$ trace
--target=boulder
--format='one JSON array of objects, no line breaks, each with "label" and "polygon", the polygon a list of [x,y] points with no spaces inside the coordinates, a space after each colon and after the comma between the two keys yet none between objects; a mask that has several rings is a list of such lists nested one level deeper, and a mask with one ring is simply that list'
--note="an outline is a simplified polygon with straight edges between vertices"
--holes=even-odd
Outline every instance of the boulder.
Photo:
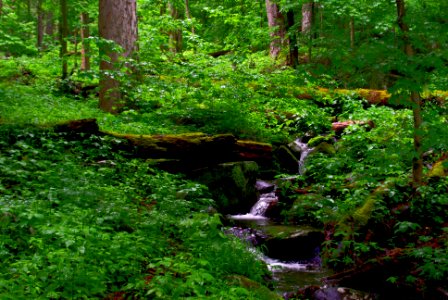
[{"label": "boulder", "polygon": [[314,228],[310,226],[299,226],[277,225],[269,225],[261,228],[260,229],[267,237],[263,244],[267,250],[266,254],[270,257],[284,261],[298,261],[309,260],[315,258],[319,248],[324,239],[324,235],[322,230]]},{"label": "boulder", "polygon": [[255,185],[259,169],[257,163],[250,161],[241,161],[239,162],[231,162],[219,164],[215,166],[197,170],[192,173],[192,177],[196,180],[208,186],[211,192],[220,212],[224,214],[233,214],[237,213],[248,212],[253,205],[257,202],[258,196],[258,192]]},{"label": "boulder", "polygon": [[278,164],[280,169],[292,174],[294,174],[298,173],[298,164],[299,158],[287,147],[283,145],[278,148],[274,151],[275,160]]}]

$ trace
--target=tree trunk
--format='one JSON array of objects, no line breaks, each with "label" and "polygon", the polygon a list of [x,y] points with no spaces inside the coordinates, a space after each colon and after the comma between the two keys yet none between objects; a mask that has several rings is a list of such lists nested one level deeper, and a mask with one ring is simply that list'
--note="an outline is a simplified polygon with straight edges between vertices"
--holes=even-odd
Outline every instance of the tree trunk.
[{"label": "tree trunk", "polygon": [[[190,10],[189,5],[189,0],[185,0],[185,11],[187,18],[191,21],[192,19]],[[195,34],[195,30],[194,25],[192,25],[191,30],[192,33]]]},{"label": "tree trunk", "polygon": [[350,31],[350,45],[351,49],[354,49],[355,43],[355,32],[354,17],[350,17],[349,25]]},{"label": "tree trunk", "polygon": [[86,71],[90,70],[90,62],[89,51],[90,49],[89,44],[87,39],[88,39],[90,35],[89,28],[89,16],[87,12],[84,12],[80,14],[81,27],[80,33],[82,46],[81,44],[81,69],[82,71]]},{"label": "tree trunk", "polygon": [[270,55],[274,60],[278,57],[283,47],[285,46],[286,42],[285,35],[286,37],[285,22],[284,17],[281,13],[277,4],[270,1],[271,0],[266,0],[266,9],[271,39],[270,48]]},{"label": "tree trunk", "polygon": [[43,48],[44,25],[44,12],[42,8],[42,0],[38,0],[37,3],[37,42],[36,46],[40,52]]},{"label": "tree trunk", "polygon": [[98,23],[99,29],[99,34],[101,38],[112,41],[122,47],[123,51],[122,53],[113,52],[111,48],[104,45],[100,47],[100,55],[108,55],[109,61],[102,60],[100,63],[100,69],[102,72],[100,79],[99,105],[102,110],[112,113],[118,113],[125,103],[119,90],[120,84],[118,80],[114,78],[112,73],[117,70],[120,57],[129,58],[137,48],[137,25],[136,0],[120,1],[122,0],[99,0],[99,19]]},{"label": "tree trunk", "polygon": [[[183,44],[182,30],[178,28],[175,28],[169,31],[169,48],[170,52],[174,53],[174,54],[182,52]],[[179,11],[172,2],[168,2],[168,9],[171,16],[174,22],[180,18],[179,15]]]},{"label": "tree trunk", "polygon": [[303,4],[302,7],[302,33],[308,41],[308,58],[309,62],[311,62],[312,54],[312,45],[313,35],[312,35],[314,15],[314,2],[312,1],[313,2],[308,2]]},{"label": "tree trunk", "polygon": [[[421,129],[423,121],[422,112],[422,100],[420,94],[416,91],[411,91],[411,100],[413,109],[414,129],[413,135],[415,155],[413,159],[413,185],[414,189],[418,188],[422,183],[423,171],[423,160],[422,137]],[[405,0],[396,0],[397,14],[397,23],[402,33],[401,37],[404,47],[404,53],[409,57],[414,56],[414,51],[409,36],[409,27],[405,20],[406,11],[405,6]]]},{"label": "tree trunk", "polygon": [[53,13],[50,11],[46,13],[46,19],[45,30],[45,34],[48,35],[52,36],[54,33],[54,20]]},{"label": "tree trunk", "polygon": [[60,0],[60,4],[61,16],[59,32],[60,44],[60,55],[62,62],[62,79],[66,79],[68,75],[67,52],[67,39],[69,30],[68,29],[68,15],[67,0]]},{"label": "tree trunk", "polygon": [[3,2],[4,1],[0,0],[0,18],[2,16],[3,8]]},{"label": "tree trunk", "polygon": [[296,68],[298,65],[298,49],[297,38],[297,34],[296,32],[292,32],[291,29],[294,25],[295,21],[294,20],[294,14],[293,10],[288,10],[287,15],[287,28],[289,40],[289,50],[288,61],[288,65],[294,67],[292,68]]},{"label": "tree trunk", "polygon": [[31,22],[32,18],[32,2],[31,0],[27,0],[27,16],[28,20],[30,20]]}]

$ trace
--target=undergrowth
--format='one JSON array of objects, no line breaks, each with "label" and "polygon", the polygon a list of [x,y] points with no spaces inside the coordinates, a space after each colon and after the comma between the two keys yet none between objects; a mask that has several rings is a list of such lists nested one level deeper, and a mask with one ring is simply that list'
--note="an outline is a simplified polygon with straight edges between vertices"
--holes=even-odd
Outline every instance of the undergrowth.
[{"label": "undergrowth", "polygon": [[96,136],[81,136],[76,139],[70,139],[62,133],[24,127],[1,125],[0,130],[0,261],[0,293],[3,299],[36,299],[40,298],[89,299],[103,299],[120,293],[132,298],[156,298],[161,299],[210,297],[231,299],[252,298],[257,299],[256,292],[229,283],[229,275],[239,274],[261,283],[267,270],[241,242],[222,233],[219,215],[206,212],[213,203],[204,186],[152,168],[142,161],[124,159],[121,155],[111,151],[112,140]]}]

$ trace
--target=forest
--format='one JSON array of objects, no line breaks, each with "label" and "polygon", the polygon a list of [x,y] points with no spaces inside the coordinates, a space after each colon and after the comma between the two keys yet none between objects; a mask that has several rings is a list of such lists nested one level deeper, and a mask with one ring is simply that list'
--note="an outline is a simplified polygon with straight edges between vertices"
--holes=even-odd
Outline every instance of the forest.
[{"label": "forest", "polygon": [[321,299],[448,299],[448,1],[430,0],[125,0],[0,0],[0,299],[6,299]]}]

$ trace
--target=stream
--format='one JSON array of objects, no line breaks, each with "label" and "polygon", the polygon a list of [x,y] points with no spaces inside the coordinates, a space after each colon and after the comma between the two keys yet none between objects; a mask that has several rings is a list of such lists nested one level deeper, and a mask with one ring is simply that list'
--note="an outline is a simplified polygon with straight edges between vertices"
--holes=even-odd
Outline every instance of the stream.
[{"label": "stream", "polygon": [[[311,285],[321,285],[321,278],[331,275],[330,270],[324,269],[321,264],[318,245],[313,245],[313,249],[304,252],[297,249],[267,249],[268,254],[259,254],[259,258],[266,263],[269,269],[272,273],[275,284],[275,290],[280,294],[295,291],[303,287]],[[264,216],[271,204],[279,201],[273,192],[261,194],[258,202],[254,205],[249,213],[227,216],[233,221],[235,226],[228,229],[228,232],[246,241],[252,249],[261,246],[265,246],[270,244],[266,240],[273,240],[272,231],[277,235],[284,235],[286,241],[291,236],[309,230],[309,226],[286,226],[275,222]],[[288,252],[288,254],[282,257],[281,251]],[[269,257],[272,251],[274,257]],[[297,257],[293,254],[297,250]],[[304,246],[309,249],[309,244]],[[292,248],[295,242],[291,242]]]},{"label": "stream", "polygon": [[[258,200],[247,213],[232,215],[228,216],[233,225],[227,232],[246,241],[251,249],[262,248],[264,254],[258,254],[260,259],[265,262],[272,273],[276,292],[282,294],[295,291],[306,286],[322,286],[321,278],[331,275],[331,271],[322,267],[319,254],[321,239],[320,230],[304,225],[287,225],[279,224],[266,217],[266,213],[279,202],[275,192],[276,186],[266,181],[259,180],[256,187],[261,192]],[[301,154],[298,163],[298,171],[301,176],[305,170],[305,159],[313,149],[307,147],[306,143],[296,140],[293,144]]]}]

